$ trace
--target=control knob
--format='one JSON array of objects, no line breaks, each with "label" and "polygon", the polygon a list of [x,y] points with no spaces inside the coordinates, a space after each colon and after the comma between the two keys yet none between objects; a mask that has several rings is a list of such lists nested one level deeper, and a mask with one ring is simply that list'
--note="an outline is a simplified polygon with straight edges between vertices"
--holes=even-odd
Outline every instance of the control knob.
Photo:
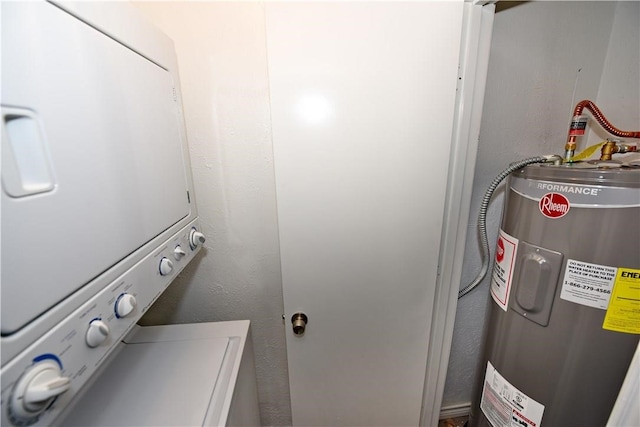
[{"label": "control knob", "polygon": [[133,312],[137,305],[136,299],[133,295],[126,293],[122,293],[117,299],[115,303],[115,313],[117,318],[122,318],[127,316]]},{"label": "control knob", "polygon": [[198,231],[194,228],[193,228],[190,233],[189,238],[189,243],[192,250],[196,249],[196,248],[204,243],[206,239],[205,238],[204,234]]},{"label": "control knob", "polygon": [[106,341],[110,332],[107,324],[100,318],[96,318],[91,321],[88,328],[86,333],[85,338],[86,343],[89,347],[94,348]]},{"label": "control knob", "polygon": [[30,367],[20,378],[14,387],[10,398],[9,407],[10,416],[16,423],[27,424],[35,422],[39,416],[46,410],[56,397],[69,390],[71,384],[70,378],[63,376],[59,362],[52,358],[45,358]]},{"label": "control knob", "polygon": [[165,276],[171,273],[173,269],[173,265],[172,261],[165,257],[163,257],[160,261],[159,267],[159,271],[162,276]]},{"label": "control knob", "polygon": [[180,245],[177,245],[174,250],[173,252],[174,258],[178,261],[187,255]]}]

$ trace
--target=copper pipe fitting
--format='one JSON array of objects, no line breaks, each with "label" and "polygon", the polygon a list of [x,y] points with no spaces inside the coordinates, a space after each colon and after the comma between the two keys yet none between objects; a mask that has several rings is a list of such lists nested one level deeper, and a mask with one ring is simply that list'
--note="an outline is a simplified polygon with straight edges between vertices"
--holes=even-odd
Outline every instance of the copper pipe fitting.
[{"label": "copper pipe fitting", "polygon": [[[592,101],[588,100],[581,100],[574,109],[573,120],[580,117],[584,109],[590,110],[594,117],[603,128],[610,134],[623,138],[640,138],[640,131],[624,131],[615,127],[608,121],[604,115]],[[567,142],[565,146],[565,161],[570,162],[574,155],[577,144],[576,143],[577,136],[574,134],[574,128],[570,126]],[[602,156],[608,157],[609,160],[613,153],[605,153],[606,144],[602,151]],[[626,146],[628,151],[635,151],[635,147]],[[612,150],[616,147],[620,148],[614,142],[612,147],[606,150]],[[584,125],[583,123],[582,129],[584,129]],[[615,151],[616,153],[622,151]],[[584,132],[578,134],[580,135]]]},{"label": "copper pipe fitting", "polygon": [[622,153],[633,152],[637,151],[637,146],[622,144],[618,145],[616,141],[607,140],[605,144],[601,149],[601,155],[600,160],[603,161],[611,160],[613,154]]},{"label": "copper pipe fitting", "polygon": [[565,146],[565,159],[570,160],[573,156],[576,149],[577,145],[576,141],[577,137],[572,135],[573,136],[569,136],[567,142]]}]

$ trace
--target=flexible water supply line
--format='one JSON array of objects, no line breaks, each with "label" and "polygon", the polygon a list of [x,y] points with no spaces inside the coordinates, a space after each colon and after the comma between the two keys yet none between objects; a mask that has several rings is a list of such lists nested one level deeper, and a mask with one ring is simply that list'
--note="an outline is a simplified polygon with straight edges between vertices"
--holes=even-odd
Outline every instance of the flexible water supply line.
[{"label": "flexible water supply line", "polygon": [[606,131],[615,136],[626,138],[640,138],[640,131],[627,131],[621,130],[612,125],[597,106],[591,100],[581,100],[576,106],[574,110],[574,116],[581,116],[583,109],[590,110],[597,121]]},{"label": "flexible water supply line", "polygon": [[458,300],[470,292],[480,284],[488,272],[490,260],[490,251],[486,228],[486,215],[489,203],[497,186],[509,175],[513,172],[531,164],[551,162],[561,162],[561,157],[557,155],[545,155],[526,159],[513,163],[499,174],[491,183],[487,189],[482,200],[478,217],[478,231],[480,235],[481,243],[481,248],[482,266],[480,271],[472,282],[459,291],[458,296]]},{"label": "flexible water supply line", "polygon": [[583,136],[586,128],[587,118],[581,115],[584,109],[590,110],[596,120],[606,131],[615,136],[623,138],[640,138],[640,131],[627,131],[621,130],[612,125],[594,103],[589,100],[581,100],[575,107],[570,127],[567,141],[565,147],[565,161],[572,162],[577,143],[576,142],[578,136]]}]

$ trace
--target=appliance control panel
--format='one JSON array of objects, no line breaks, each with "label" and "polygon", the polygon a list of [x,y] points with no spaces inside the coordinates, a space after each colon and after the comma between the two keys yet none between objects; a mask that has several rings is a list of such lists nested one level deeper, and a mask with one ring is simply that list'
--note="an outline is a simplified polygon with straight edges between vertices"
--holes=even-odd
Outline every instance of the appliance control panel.
[{"label": "appliance control panel", "polygon": [[81,306],[71,315],[55,326],[46,334],[5,366],[1,371],[2,403],[1,426],[50,425],[99,368],[122,339],[178,274],[193,258],[204,242],[204,236],[198,231],[196,221],[190,223]]}]

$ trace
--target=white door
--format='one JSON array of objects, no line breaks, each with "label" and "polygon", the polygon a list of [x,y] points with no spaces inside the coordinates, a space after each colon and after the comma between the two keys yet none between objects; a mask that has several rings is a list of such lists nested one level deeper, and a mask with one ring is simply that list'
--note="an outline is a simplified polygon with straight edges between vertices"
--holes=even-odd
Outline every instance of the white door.
[{"label": "white door", "polygon": [[[398,426],[419,424],[439,254],[453,123],[463,10],[460,2],[388,2],[266,3],[267,40],[275,163],[290,382],[294,425]],[[309,316],[305,335],[294,336],[289,319],[298,311]]]}]

